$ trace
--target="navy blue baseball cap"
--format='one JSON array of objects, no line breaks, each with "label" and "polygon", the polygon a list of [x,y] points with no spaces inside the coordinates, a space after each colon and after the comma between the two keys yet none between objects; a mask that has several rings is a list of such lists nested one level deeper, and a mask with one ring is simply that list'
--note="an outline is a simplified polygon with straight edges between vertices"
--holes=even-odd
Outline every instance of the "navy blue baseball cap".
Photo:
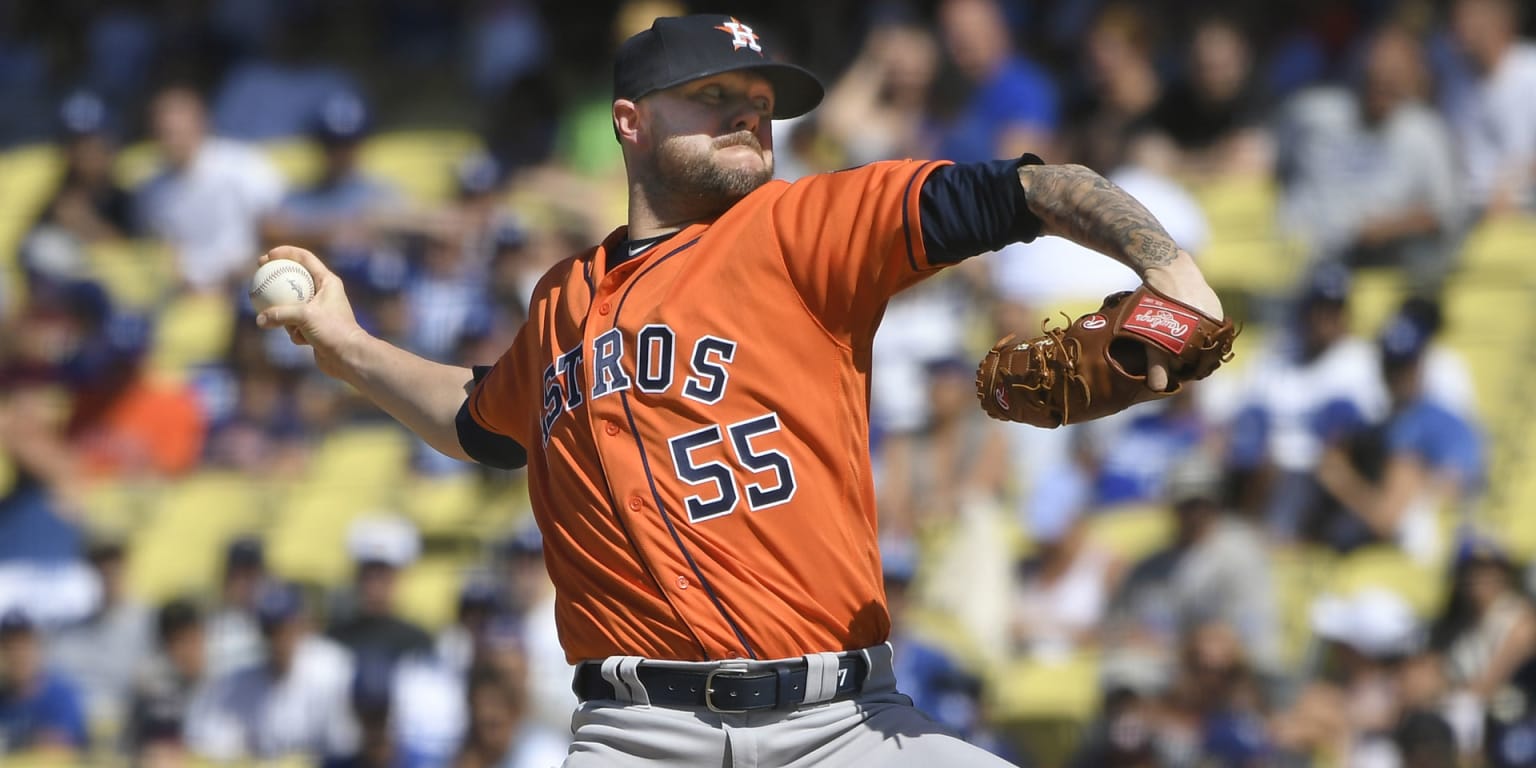
[{"label": "navy blue baseball cap", "polygon": [[713,14],[698,14],[689,16],[657,18],[651,27],[632,36],[623,43],[616,56],[614,70],[614,98],[634,101],[652,93],[704,77],[734,71],[751,70],[767,78],[775,90],[774,120],[800,116],[814,109],[823,97],[824,87],[817,77],[803,68],[776,60],[775,53],[751,26],[735,17]]},{"label": "navy blue baseball cap", "polygon": [[1350,294],[1352,283],[1352,276],[1348,268],[1335,262],[1325,262],[1318,265],[1307,275],[1302,291],[1303,302],[1307,304],[1325,304],[1342,305],[1346,303]]},{"label": "navy blue baseball cap", "polygon": [[313,133],[317,140],[327,145],[340,145],[357,143],[367,136],[371,128],[371,121],[366,105],[356,94],[342,91],[330,95],[321,103],[314,120]]},{"label": "navy blue baseball cap", "polygon": [[299,587],[293,584],[279,582],[265,585],[257,596],[255,610],[256,616],[261,627],[268,630],[302,615],[305,609],[304,597]]},{"label": "navy blue baseball cap", "polygon": [[1430,333],[1411,317],[1400,316],[1393,319],[1382,332],[1379,340],[1383,364],[1395,366],[1402,366],[1418,361],[1430,343]]}]

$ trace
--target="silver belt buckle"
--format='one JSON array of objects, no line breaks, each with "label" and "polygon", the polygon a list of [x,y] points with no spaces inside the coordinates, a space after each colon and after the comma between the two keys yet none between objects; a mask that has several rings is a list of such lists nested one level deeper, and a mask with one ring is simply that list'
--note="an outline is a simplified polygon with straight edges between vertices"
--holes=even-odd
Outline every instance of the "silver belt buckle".
[{"label": "silver belt buckle", "polygon": [[720,707],[715,704],[714,697],[714,680],[718,677],[723,675],[740,678],[746,676],[746,669],[721,667],[710,671],[706,676],[704,688],[704,703],[709,711],[720,714],[740,714],[748,712],[748,709],[735,709]]}]

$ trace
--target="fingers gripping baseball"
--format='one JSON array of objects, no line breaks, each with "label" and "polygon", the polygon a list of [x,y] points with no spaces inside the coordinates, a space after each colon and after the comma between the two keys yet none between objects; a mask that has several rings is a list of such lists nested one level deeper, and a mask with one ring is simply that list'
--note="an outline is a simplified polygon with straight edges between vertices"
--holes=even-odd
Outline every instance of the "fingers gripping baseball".
[{"label": "fingers gripping baseball", "polygon": [[298,262],[314,279],[314,295],[308,302],[272,305],[263,309],[257,315],[258,326],[267,329],[284,328],[295,344],[307,344],[315,347],[317,361],[325,371],[340,347],[355,334],[362,333],[341,281],[321,260],[310,251],[290,246],[280,246],[259,257],[260,265],[279,258]]}]

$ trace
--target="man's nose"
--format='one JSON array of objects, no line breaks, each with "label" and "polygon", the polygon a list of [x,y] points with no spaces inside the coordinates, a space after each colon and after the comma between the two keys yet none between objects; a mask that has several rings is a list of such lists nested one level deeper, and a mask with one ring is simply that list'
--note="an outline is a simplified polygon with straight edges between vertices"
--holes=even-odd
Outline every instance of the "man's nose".
[{"label": "man's nose", "polygon": [[732,132],[743,131],[756,132],[762,119],[761,113],[749,103],[741,106],[732,118],[730,125]]}]

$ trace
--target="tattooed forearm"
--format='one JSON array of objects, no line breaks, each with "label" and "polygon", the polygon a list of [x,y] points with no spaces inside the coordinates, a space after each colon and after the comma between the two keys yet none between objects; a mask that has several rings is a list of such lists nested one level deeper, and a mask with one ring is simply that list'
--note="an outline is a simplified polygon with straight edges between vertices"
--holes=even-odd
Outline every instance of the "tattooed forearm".
[{"label": "tattooed forearm", "polygon": [[1042,220],[1044,234],[1058,235],[1122,261],[1140,274],[1149,268],[1173,263],[1177,255],[1177,246],[1164,229],[1143,205],[1102,176],[1083,166],[1069,165],[1022,165],[1018,171],[1030,210]]}]

